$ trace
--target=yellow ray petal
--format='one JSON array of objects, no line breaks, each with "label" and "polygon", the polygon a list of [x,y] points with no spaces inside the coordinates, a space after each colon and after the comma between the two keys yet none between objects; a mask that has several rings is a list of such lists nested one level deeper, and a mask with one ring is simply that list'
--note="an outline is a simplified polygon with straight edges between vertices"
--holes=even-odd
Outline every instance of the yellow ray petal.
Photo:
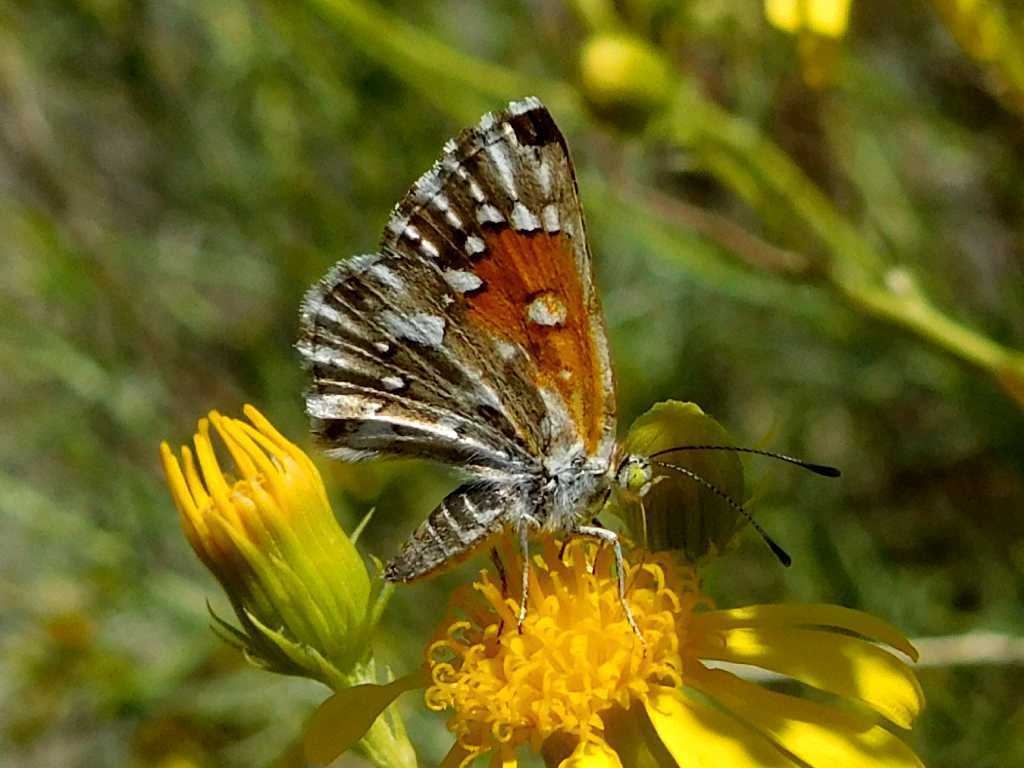
[{"label": "yellow ray petal", "polygon": [[710,611],[695,616],[691,625],[703,631],[741,627],[785,626],[835,628],[852,632],[871,640],[883,643],[905,654],[916,662],[919,653],[900,631],[890,624],[869,614],[840,606],[825,604],[763,604],[727,610]]},{"label": "yellow ray petal", "polygon": [[192,451],[188,446],[182,445],[181,451],[184,468],[184,475],[198,511],[203,512],[211,503],[211,499],[200,477]]},{"label": "yellow ray petal", "polygon": [[681,768],[791,768],[795,764],[782,753],[764,736],[728,714],[698,701],[679,690],[668,690],[656,694],[649,699],[646,705],[647,715],[663,744]]},{"label": "yellow ray petal", "polygon": [[180,465],[177,459],[166,442],[162,442],[160,446],[161,461],[172,497],[176,505],[182,514],[188,518],[194,517],[197,513],[196,504]]},{"label": "yellow ray petal", "polygon": [[231,420],[224,417],[213,411],[210,415],[211,422],[223,441],[242,476],[251,479],[255,477],[258,473],[255,465],[234,437]]},{"label": "yellow ray petal", "polygon": [[560,763],[559,768],[622,768],[622,764],[617,754],[605,742],[591,740],[580,743],[571,755]]},{"label": "yellow ray petal", "polygon": [[416,672],[384,685],[364,684],[340,690],[321,704],[313,714],[307,727],[304,744],[306,760],[314,766],[326,766],[355,744],[393,700],[403,692],[424,685],[425,681],[422,672]]},{"label": "yellow ray petal", "polygon": [[923,691],[909,667],[892,654],[866,641],[843,635],[816,630],[759,627],[734,629],[695,638],[694,649],[698,657],[751,665],[774,671],[826,691],[862,701],[901,727],[909,728],[923,705]]},{"label": "yellow ray petal", "polygon": [[855,714],[817,703],[767,690],[723,670],[702,670],[688,677],[688,683],[772,739],[780,746],[807,764],[814,766],[840,766],[848,768],[922,768],[923,764],[901,740],[881,726]]}]

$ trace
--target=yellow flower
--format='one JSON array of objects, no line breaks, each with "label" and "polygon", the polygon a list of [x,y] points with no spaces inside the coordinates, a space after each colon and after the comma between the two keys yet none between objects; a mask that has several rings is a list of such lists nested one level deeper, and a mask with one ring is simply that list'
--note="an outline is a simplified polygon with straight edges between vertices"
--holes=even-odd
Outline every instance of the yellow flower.
[{"label": "yellow flower", "polygon": [[[222,584],[242,626],[240,630],[220,621],[220,627],[230,641],[242,646],[251,660],[274,671],[316,678],[336,688],[345,684],[350,670],[367,652],[372,610],[369,577],[355,546],[335,520],[320,475],[309,457],[285,438],[252,406],[244,407],[249,423],[210,412],[208,419],[201,419],[193,441],[196,452],[183,445],[180,463],[165,442],[161,446],[162,465],[186,535],[197,555]],[[223,472],[211,435],[211,424],[233,460],[238,479]]]},{"label": "yellow flower", "polygon": [[[924,703],[920,688],[908,665],[876,643],[888,645],[913,658],[917,654],[907,640],[889,625],[864,613],[829,605],[766,605],[715,611],[700,590],[694,571],[661,553],[627,566],[628,599],[644,640],[631,630],[622,612],[610,557],[590,544],[574,539],[560,557],[560,543],[547,539],[531,564],[529,611],[521,634],[516,631],[517,595],[505,593],[488,571],[453,597],[453,613],[426,654],[431,681],[425,697],[429,708],[449,713],[448,727],[457,739],[443,766],[465,766],[479,755],[490,754],[492,766],[515,766],[520,746],[542,754],[549,766],[617,766],[633,764],[696,766],[920,766],[915,754],[877,721],[879,716],[908,729]],[[854,703],[842,708],[775,692],[709,665],[710,660],[751,665],[772,671]],[[503,558],[510,574],[522,566],[508,545]]]},{"label": "yellow flower", "polygon": [[794,34],[801,31],[806,31],[823,37],[841,38],[847,30],[850,8],[850,0],[765,0],[765,14],[770,23],[781,30]]},{"label": "yellow flower", "polygon": [[765,15],[769,22],[778,29],[798,36],[797,45],[804,80],[811,88],[823,88],[831,83],[836,73],[841,40],[847,32],[850,12],[850,0],[765,0]]}]

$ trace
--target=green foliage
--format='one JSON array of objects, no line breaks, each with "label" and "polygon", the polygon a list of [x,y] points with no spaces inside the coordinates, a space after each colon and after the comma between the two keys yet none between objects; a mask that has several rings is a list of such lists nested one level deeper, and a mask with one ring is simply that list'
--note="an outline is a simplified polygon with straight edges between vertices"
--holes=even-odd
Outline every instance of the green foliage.
[{"label": "green foliage", "polygon": [[[299,766],[302,723],[327,689],[254,672],[209,631],[204,596],[225,616],[229,609],[183,539],[159,471],[157,443],[186,439],[199,412],[255,402],[282,431],[303,443],[302,375],[292,348],[301,293],[336,259],[373,248],[392,205],[458,129],[507,101],[533,92],[546,100],[573,146],[613,348],[623,428],[659,399],[695,401],[740,443],[769,447],[843,467],[844,479],[828,482],[766,461],[744,460],[758,518],[795,558],[784,572],[751,533],[710,568],[708,590],[723,605],[790,599],[837,601],[888,618],[913,636],[992,630],[1024,635],[1024,380],[1023,167],[1020,108],[1020,13],[1011,2],[976,3],[1001,10],[970,14],[957,3],[914,4],[853,0],[850,32],[826,46],[773,29],[750,1],[512,3],[213,0],[201,3],[106,0],[0,1],[0,365],[4,422],[0,434],[1,763],[25,766]],[[1020,667],[928,668],[922,678],[930,704],[913,738],[928,766],[1009,765],[1020,759]],[[412,464],[348,466],[320,463],[345,530],[376,505],[359,547],[386,557],[452,484],[441,471]],[[587,107],[578,60],[595,34],[636,38],[668,68],[671,98],[643,99],[644,121],[608,122]],[[381,654],[399,674],[417,662],[451,587],[467,570],[396,590],[377,636]],[[406,721],[424,763],[436,762],[449,742],[441,721],[409,696]]]}]

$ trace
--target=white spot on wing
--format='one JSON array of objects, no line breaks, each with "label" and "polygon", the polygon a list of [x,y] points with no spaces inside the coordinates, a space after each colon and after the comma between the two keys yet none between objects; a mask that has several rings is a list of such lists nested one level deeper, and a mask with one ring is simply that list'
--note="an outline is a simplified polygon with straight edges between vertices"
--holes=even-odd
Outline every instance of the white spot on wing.
[{"label": "white spot on wing", "polygon": [[430,258],[435,259],[439,258],[439,252],[436,246],[430,241],[423,238],[420,242],[420,248],[422,252]]},{"label": "white spot on wing", "polygon": [[483,284],[483,280],[473,273],[465,270],[458,270],[446,269],[443,274],[445,279],[452,288],[461,293],[469,292],[480,288]]},{"label": "white spot on wing", "polygon": [[475,235],[471,235],[466,238],[465,247],[467,253],[471,256],[479,255],[485,252],[486,248],[484,240]]},{"label": "white spot on wing", "polygon": [[487,223],[500,224],[505,223],[505,218],[501,212],[494,206],[490,204],[481,204],[477,210],[477,220],[482,225]]},{"label": "white spot on wing", "polygon": [[542,211],[542,218],[545,231],[549,233],[554,233],[560,231],[560,218],[558,208],[556,204],[547,204]]},{"label": "white spot on wing", "polygon": [[314,305],[313,310],[316,319],[325,321],[340,328],[344,328],[348,322],[341,312],[324,302],[320,302]]},{"label": "white spot on wing", "polygon": [[362,395],[350,394],[320,394],[307,397],[307,412],[311,417],[324,420],[355,418],[365,418],[376,414],[383,406],[382,402],[370,399]]},{"label": "white spot on wing", "polygon": [[542,102],[535,96],[529,96],[521,100],[512,102],[508,106],[508,112],[514,116],[520,115],[532,110],[544,108]]},{"label": "white spot on wing", "polygon": [[[354,256],[342,263],[347,269],[357,273],[365,271],[370,266],[377,263],[380,259],[380,254],[376,253],[370,254],[362,254]],[[400,230],[404,229],[405,224],[399,221]]]},{"label": "white spot on wing", "polygon": [[406,288],[404,281],[394,272],[385,265],[377,263],[372,266],[366,271],[382,284],[399,293],[404,293]]},{"label": "white spot on wing", "polygon": [[547,158],[541,155],[537,169],[538,177],[540,185],[545,197],[550,199],[551,193],[551,169],[549,164]]},{"label": "white spot on wing", "polygon": [[442,180],[436,166],[418,179],[413,188],[413,198],[420,203],[424,203],[439,193],[442,187]]},{"label": "white spot on wing", "polygon": [[522,203],[517,201],[513,207],[512,216],[512,224],[518,231],[527,232],[531,232],[540,229],[540,223],[537,217]]},{"label": "white spot on wing", "polygon": [[500,142],[496,142],[486,147],[486,151],[489,156],[502,184],[512,199],[518,199],[518,193],[515,184],[514,175],[510,158],[508,154],[508,146],[504,143]]},{"label": "white spot on wing", "polygon": [[567,315],[567,309],[563,301],[554,292],[545,292],[531,301],[527,308],[527,317],[529,321],[542,326],[559,326],[563,324]]},{"label": "white spot on wing", "polygon": [[439,212],[443,213],[448,224],[455,229],[462,230],[462,224],[461,220],[451,209],[448,198],[442,193],[438,193],[432,200],[433,204]]},{"label": "white spot on wing", "polygon": [[405,386],[405,382],[402,377],[395,375],[389,375],[391,376],[386,376],[381,379],[381,383],[384,388],[390,391],[396,391],[401,389]]},{"label": "white spot on wing", "polygon": [[456,173],[468,186],[471,197],[478,203],[484,202],[486,198],[480,186],[470,175],[463,166],[459,165],[456,170]]},{"label": "white spot on wing", "polygon": [[505,340],[498,338],[495,343],[498,352],[504,361],[510,361],[518,355],[519,349],[516,345]]},{"label": "white spot on wing", "polygon": [[381,320],[390,332],[399,338],[427,346],[440,348],[443,343],[445,328],[445,320],[441,317],[425,313],[399,314],[391,310],[384,310],[380,316]]}]

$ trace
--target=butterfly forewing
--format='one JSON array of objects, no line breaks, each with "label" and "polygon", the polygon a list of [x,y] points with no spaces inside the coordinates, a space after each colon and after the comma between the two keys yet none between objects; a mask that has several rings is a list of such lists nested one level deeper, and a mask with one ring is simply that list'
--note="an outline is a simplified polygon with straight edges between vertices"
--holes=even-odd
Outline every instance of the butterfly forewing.
[{"label": "butterfly forewing", "polygon": [[[537,491],[551,475],[566,474],[569,467],[606,467],[614,450],[614,391],[603,322],[595,287],[574,174],[565,141],[546,109],[535,99],[526,99],[490,115],[446,144],[440,158],[397,205],[385,229],[379,252],[339,263],[307,296],[302,309],[299,349],[313,377],[306,401],[316,435],[332,455],[353,460],[379,454],[416,456],[438,460],[490,481],[480,509],[506,503],[509,515],[524,504],[537,503]],[[431,518],[434,534],[444,526],[441,506]],[[466,548],[477,545],[476,531],[462,533]],[[482,513],[478,527],[484,532],[496,519]],[[543,508],[527,512],[542,518]]]}]

